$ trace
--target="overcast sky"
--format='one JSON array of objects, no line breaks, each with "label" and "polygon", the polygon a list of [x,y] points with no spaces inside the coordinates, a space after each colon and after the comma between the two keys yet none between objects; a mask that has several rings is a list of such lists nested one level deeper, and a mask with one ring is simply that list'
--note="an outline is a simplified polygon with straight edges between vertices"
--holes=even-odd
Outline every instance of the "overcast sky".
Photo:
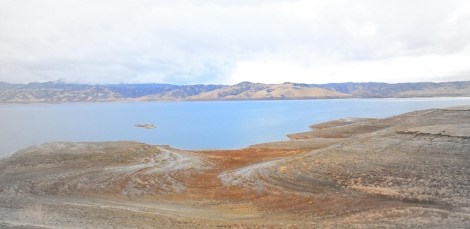
[{"label": "overcast sky", "polygon": [[401,82],[470,80],[470,0],[288,0],[49,0],[0,0],[0,81],[21,82],[63,80],[67,82],[96,83],[167,83],[182,84],[211,83],[230,84],[245,81],[268,83],[297,82],[306,83],[347,82]]}]

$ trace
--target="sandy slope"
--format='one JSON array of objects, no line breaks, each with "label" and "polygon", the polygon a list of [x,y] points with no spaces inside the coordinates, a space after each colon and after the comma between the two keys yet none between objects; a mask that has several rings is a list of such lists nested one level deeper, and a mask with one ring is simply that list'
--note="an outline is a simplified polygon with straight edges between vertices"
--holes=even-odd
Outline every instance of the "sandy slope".
[{"label": "sandy slope", "polygon": [[415,228],[470,228],[470,107],[459,108],[418,111],[384,119],[341,119],[311,126],[313,131],[290,135],[291,141],[260,144],[238,150],[200,151],[183,151],[164,146],[153,146],[132,142],[78,143],[51,143],[29,148],[0,160],[0,227],[27,228],[182,228],[258,227],[305,228],[319,227],[376,228],[410,227]]}]

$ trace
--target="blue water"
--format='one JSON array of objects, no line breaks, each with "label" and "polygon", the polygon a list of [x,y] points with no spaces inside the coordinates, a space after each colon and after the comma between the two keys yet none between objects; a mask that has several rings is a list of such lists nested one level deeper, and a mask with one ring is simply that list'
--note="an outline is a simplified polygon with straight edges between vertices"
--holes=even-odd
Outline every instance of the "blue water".
[{"label": "blue water", "polygon": [[[179,148],[190,149],[238,148],[258,143],[288,139],[285,134],[306,131],[311,124],[346,117],[367,117],[378,118],[391,116],[415,110],[462,105],[470,105],[470,98],[415,98],[411,99],[349,99],[325,100],[256,101],[202,102],[159,102],[135,103],[56,104],[0,105],[0,155],[8,154],[25,147],[51,141],[106,141],[127,140],[144,142],[151,144],[167,144]],[[135,127],[139,123],[152,123],[158,128],[149,130]]]}]

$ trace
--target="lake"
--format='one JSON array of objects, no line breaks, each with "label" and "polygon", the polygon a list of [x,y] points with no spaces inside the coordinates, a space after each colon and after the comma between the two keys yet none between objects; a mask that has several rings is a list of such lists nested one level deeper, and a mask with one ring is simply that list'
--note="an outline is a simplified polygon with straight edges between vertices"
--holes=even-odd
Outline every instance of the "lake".
[{"label": "lake", "polygon": [[[54,141],[113,141],[126,140],[143,142],[151,144],[165,144],[184,149],[214,149],[219,148],[230,149],[244,147],[253,144],[287,139],[286,134],[307,131],[309,125],[334,119],[349,117],[362,117],[379,118],[391,116],[415,110],[464,105],[470,105],[470,98],[407,98],[405,99],[342,99],[318,100],[249,101],[185,102],[108,103],[72,104],[16,104],[0,105],[0,155],[5,155],[29,146]],[[152,123],[158,128],[152,129],[136,128],[134,124]]]}]

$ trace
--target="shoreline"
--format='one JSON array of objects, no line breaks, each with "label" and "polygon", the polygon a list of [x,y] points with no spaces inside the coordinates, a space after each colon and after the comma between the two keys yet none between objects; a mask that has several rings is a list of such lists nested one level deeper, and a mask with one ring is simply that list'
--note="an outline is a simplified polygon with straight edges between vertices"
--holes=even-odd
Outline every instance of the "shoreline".
[{"label": "shoreline", "polygon": [[292,140],[257,144],[234,150],[182,150],[166,146],[124,141],[110,142],[64,142],[48,143],[27,148],[0,160],[0,215],[3,217],[0,226],[11,225],[50,227],[106,227],[110,225],[128,228],[147,228],[158,227],[175,228],[262,227],[359,227],[363,228],[420,226],[464,228],[469,226],[470,216],[470,190],[463,188],[470,179],[470,124],[463,125],[470,119],[470,106],[416,111],[381,119],[341,119],[315,124],[310,131],[290,135]]},{"label": "shoreline", "polygon": [[[278,141],[289,140],[288,136],[292,133],[305,131],[309,130],[309,123],[305,123],[305,127],[299,127],[294,130],[288,130],[284,131],[275,139],[270,139],[259,141],[245,141],[231,146],[202,144],[201,146],[192,144],[179,144],[171,139],[168,141],[153,141],[141,138],[134,138],[128,135],[109,137],[111,138],[101,140],[108,141],[122,140],[121,139],[137,141],[149,144],[169,144],[177,148],[189,150],[216,150],[231,149],[229,150],[239,149],[253,145],[266,143],[272,141]],[[369,102],[391,102],[398,103],[402,102],[414,103],[414,101],[419,101],[415,104],[420,104],[421,109],[428,109],[428,107],[443,108],[449,105],[445,101],[454,101],[448,103],[460,106],[470,105],[470,97],[461,97],[457,98],[451,97],[442,97],[438,98],[422,98],[390,99],[348,99],[347,103],[356,101],[365,103]],[[60,107],[65,106],[75,107],[81,110],[86,110],[87,107],[97,111],[103,110],[99,107],[104,104],[103,109],[106,110],[115,106],[121,107],[141,103],[114,102],[112,103],[78,103],[56,104],[0,104],[5,109],[6,115],[11,110],[18,108],[42,109],[42,107],[49,109],[53,109],[60,108],[60,111],[65,110]],[[61,138],[62,135],[56,135],[61,131],[55,131],[54,136],[51,140],[45,139],[40,142],[34,140],[33,136],[25,135],[22,141],[14,133],[8,138],[12,141],[6,143],[3,148],[8,149],[0,154],[5,155],[13,153],[18,150],[37,144],[55,141],[75,141],[79,142],[84,141],[101,141],[79,135],[76,137]],[[295,104],[315,104],[318,100],[291,100],[283,102],[287,104],[291,101]],[[360,117],[385,117],[398,114],[398,112],[386,115],[366,115],[354,114],[351,116]],[[160,127],[155,134],[161,136],[161,133],[165,132],[168,127],[157,125]],[[282,104],[282,101],[249,101],[255,103],[278,103]],[[142,120],[143,121],[158,124],[159,124],[159,119]],[[141,107],[147,104],[159,104],[159,102],[145,102],[138,106]],[[30,144],[14,145],[10,142],[25,142]],[[138,121],[132,120],[128,125],[135,125]],[[121,124],[112,122],[106,125],[119,125]],[[218,101],[227,105],[232,102]],[[18,131],[27,131],[24,126]],[[337,102],[332,104],[340,104],[342,100],[336,100]],[[208,104],[213,102],[199,102],[203,104]],[[410,111],[412,109],[405,109],[402,112]],[[51,125],[59,125],[58,123],[51,123]],[[4,132],[5,137],[10,133]],[[64,121],[61,125],[68,125]],[[85,131],[92,131],[89,127]],[[80,129],[75,129],[72,131],[80,131]],[[243,105],[244,101],[238,101]],[[319,100],[329,102],[330,100]],[[166,105],[172,102],[165,102]],[[270,108],[269,104],[264,105]],[[38,129],[41,131],[48,131],[46,130]],[[328,120],[319,120],[319,122]],[[335,113],[335,110],[330,111]],[[373,111],[377,114],[378,111]],[[245,104],[249,105],[249,102]]]},{"label": "shoreline", "polygon": [[205,99],[197,100],[136,100],[131,99],[104,101],[79,101],[75,102],[71,101],[67,102],[0,102],[0,106],[7,105],[57,105],[80,104],[96,104],[133,103],[173,103],[214,102],[244,102],[255,101],[259,102],[264,101],[270,102],[271,101],[298,101],[321,100],[385,100],[408,99],[447,99],[451,100],[456,99],[470,99],[470,96],[428,96],[416,97],[411,97],[348,97],[340,98],[342,97],[334,98],[303,98],[281,99],[277,98],[273,99],[212,99],[203,100]]}]

